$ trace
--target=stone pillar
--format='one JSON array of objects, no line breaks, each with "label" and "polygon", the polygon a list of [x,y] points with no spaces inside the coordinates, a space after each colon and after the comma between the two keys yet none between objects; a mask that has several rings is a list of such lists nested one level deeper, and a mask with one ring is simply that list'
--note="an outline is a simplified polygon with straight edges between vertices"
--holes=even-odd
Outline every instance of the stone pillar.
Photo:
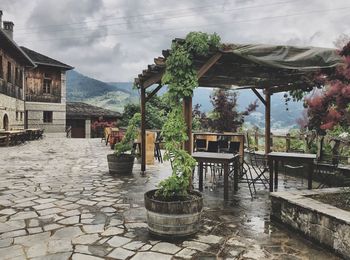
[{"label": "stone pillar", "polygon": [[85,122],[85,138],[91,138],[91,121],[90,119],[86,119]]}]

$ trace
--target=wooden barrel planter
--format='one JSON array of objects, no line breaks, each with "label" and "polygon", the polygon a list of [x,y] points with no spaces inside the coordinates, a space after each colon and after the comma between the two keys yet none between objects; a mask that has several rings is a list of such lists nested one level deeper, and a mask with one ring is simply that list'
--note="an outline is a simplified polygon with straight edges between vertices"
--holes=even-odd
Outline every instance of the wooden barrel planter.
[{"label": "wooden barrel planter", "polygon": [[107,157],[108,165],[110,174],[125,175],[131,175],[132,173],[134,163],[135,155],[125,154],[118,156],[114,154],[108,154]]},{"label": "wooden barrel planter", "polygon": [[153,196],[157,190],[152,190],[144,193],[145,205],[147,212],[148,228],[150,233],[159,237],[172,238],[180,238],[190,236],[196,233],[200,228],[201,213],[203,206],[203,201],[202,194],[196,191],[192,191],[191,194],[192,199],[185,201],[170,201],[170,202],[155,200]]}]

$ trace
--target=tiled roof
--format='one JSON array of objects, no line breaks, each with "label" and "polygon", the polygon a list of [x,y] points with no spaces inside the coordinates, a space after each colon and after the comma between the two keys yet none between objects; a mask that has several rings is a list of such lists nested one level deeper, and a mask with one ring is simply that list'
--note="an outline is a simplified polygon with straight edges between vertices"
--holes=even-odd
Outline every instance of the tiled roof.
[{"label": "tiled roof", "polygon": [[44,65],[58,67],[68,70],[74,69],[73,68],[73,67],[56,60],[44,55],[34,51],[25,47],[21,46],[20,48],[27,54],[34,63],[40,65]]},{"label": "tiled roof", "polygon": [[73,118],[80,118],[101,117],[108,117],[121,118],[121,113],[113,111],[99,107],[91,105],[81,102],[67,102],[66,107],[66,114],[68,119]]}]

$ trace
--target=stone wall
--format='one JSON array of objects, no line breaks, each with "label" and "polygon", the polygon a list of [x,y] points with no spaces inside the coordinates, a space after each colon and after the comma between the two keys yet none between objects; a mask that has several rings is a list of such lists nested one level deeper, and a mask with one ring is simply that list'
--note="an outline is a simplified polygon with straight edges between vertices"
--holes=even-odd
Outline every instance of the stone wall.
[{"label": "stone wall", "polygon": [[[26,102],[25,107],[28,112],[28,128],[43,128],[46,133],[60,133],[64,134],[66,125],[66,104],[54,103],[30,102]],[[44,123],[43,116],[44,111],[53,111],[53,118],[52,123]]]},{"label": "stone wall", "polygon": [[344,188],[330,188],[332,189],[312,190],[289,192],[277,192],[271,193],[271,204],[272,202],[271,214],[272,218],[277,220],[299,231],[311,239],[320,243],[328,247],[346,259],[350,259],[350,212],[335,207],[315,200],[307,196],[323,193],[332,193],[343,192]]},{"label": "stone wall", "polygon": [[[10,97],[6,95],[0,94],[0,129],[4,129],[3,122],[4,116],[7,115],[9,123],[9,129],[23,129],[24,127],[24,101],[14,98]],[[21,114],[22,112],[22,116],[21,118]]]}]

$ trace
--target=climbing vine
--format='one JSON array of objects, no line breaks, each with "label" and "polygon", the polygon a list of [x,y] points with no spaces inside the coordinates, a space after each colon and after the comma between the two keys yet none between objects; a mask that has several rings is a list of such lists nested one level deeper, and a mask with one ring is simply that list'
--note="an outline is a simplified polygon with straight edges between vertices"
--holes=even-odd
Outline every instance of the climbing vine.
[{"label": "climbing vine", "polygon": [[182,148],[183,144],[187,139],[186,130],[187,127],[183,117],[182,99],[186,97],[191,97],[195,88],[198,87],[198,83],[197,74],[193,64],[193,55],[206,56],[210,53],[208,52],[217,50],[220,46],[220,37],[216,34],[208,34],[200,32],[190,32],[186,37],[184,42],[175,41],[172,45],[170,55],[166,61],[166,70],[161,83],[168,85],[168,91],[169,99],[172,109],[162,129],[162,135],[164,139],[166,152],[164,158],[171,161],[172,167],[172,175],[159,183],[159,188],[155,196],[165,200],[180,199],[186,199],[190,188],[190,179],[196,163],[192,156]]}]

